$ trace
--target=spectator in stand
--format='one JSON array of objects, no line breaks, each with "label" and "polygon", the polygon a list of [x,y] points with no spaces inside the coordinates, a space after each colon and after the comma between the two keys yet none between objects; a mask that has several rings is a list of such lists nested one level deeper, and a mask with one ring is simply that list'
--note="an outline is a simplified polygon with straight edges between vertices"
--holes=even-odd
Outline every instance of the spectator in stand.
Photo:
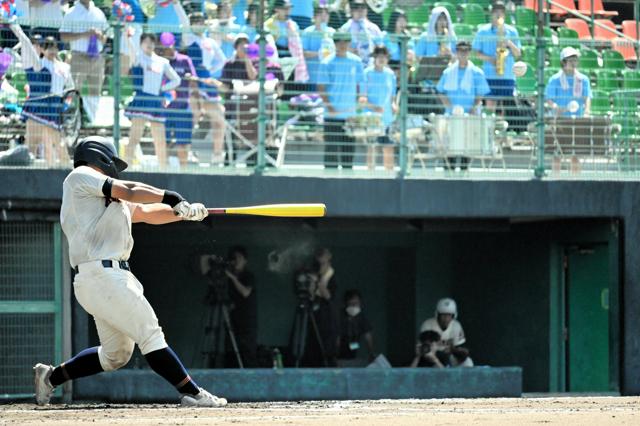
[{"label": "spectator in stand", "polygon": [[258,3],[251,3],[247,9],[247,15],[246,24],[242,27],[240,31],[245,34],[249,37],[250,42],[254,42],[258,36]]},{"label": "spectator in stand", "polygon": [[126,147],[125,154],[126,161],[131,165],[137,147],[143,134],[146,123],[150,124],[151,132],[159,167],[163,168],[167,166],[165,123],[164,98],[161,92],[169,92],[180,86],[181,80],[177,73],[170,65],[168,60],[157,55],[154,51],[157,40],[154,33],[146,33],[141,35],[139,47],[129,46],[132,78],[136,92],[134,97],[125,110],[125,114],[131,121],[131,127],[129,135],[129,141]]},{"label": "spectator in stand", "polygon": [[241,26],[236,21],[236,17],[232,15],[232,10],[231,3],[227,0],[223,0],[218,4],[217,13],[217,19],[212,22],[210,28],[210,36],[216,40],[220,46],[226,58],[229,58],[233,56],[235,52],[234,44],[237,35],[241,33]]},{"label": "spectator in stand", "polygon": [[[60,42],[60,32],[59,30],[63,20],[62,6],[67,3],[67,0],[29,0],[29,13],[28,18],[31,25],[31,31],[45,38],[50,36]],[[62,48],[59,42],[59,48]]]},{"label": "spectator in stand", "polygon": [[39,141],[43,146],[43,157],[49,166],[54,166],[58,161],[62,166],[65,158],[61,145],[61,131],[63,102],[62,97],[65,91],[74,87],[73,81],[69,65],[58,59],[58,41],[51,37],[46,37],[37,50],[18,24],[11,24],[10,28],[21,44],[22,62],[23,67],[27,73],[30,84],[30,95],[23,108],[22,115],[27,121],[27,146],[33,149]]},{"label": "spectator in stand", "polygon": [[318,80],[318,91],[323,99],[325,106],[324,127],[325,149],[324,160],[325,168],[336,168],[340,165],[344,168],[352,168],[355,139],[345,133],[346,118],[356,115],[358,90],[358,84],[363,81],[363,74],[362,59],[349,51],[349,46],[351,42],[351,33],[336,31],[333,35],[336,51],[335,57],[321,64]]},{"label": "spectator in stand", "polygon": [[455,366],[469,367],[473,366],[473,362],[469,356],[469,350],[462,346],[466,341],[465,335],[462,327],[460,323],[457,319],[458,314],[456,304],[454,300],[450,298],[443,298],[438,301],[435,313],[435,317],[425,320],[420,329],[421,333],[429,331],[438,333],[440,340],[437,344],[437,350],[448,357],[448,365]]},{"label": "spectator in stand", "polygon": [[590,110],[592,94],[589,77],[578,71],[579,60],[580,52],[572,47],[566,47],[560,52],[561,69],[550,78],[545,89],[545,96],[547,104],[553,111],[557,115],[581,117],[590,114]]},{"label": "spectator in stand", "polygon": [[417,57],[453,56],[456,51],[456,36],[448,10],[445,7],[439,6],[433,8],[431,13],[426,31],[422,33],[415,47],[415,53]]},{"label": "spectator in stand", "polygon": [[130,43],[126,38],[130,37],[132,46],[136,46],[140,44],[140,37],[142,33],[142,25],[145,21],[145,16],[142,11],[139,0],[122,0],[122,3],[129,5],[132,11],[133,21],[126,21],[122,30],[120,44],[120,70],[121,76],[125,76],[129,74],[130,65],[129,61],[130,57],[129,47]]},{"label": "spectator in stand", "polygon": [[302,40],[304,55],[307,62],[307,66],[309,75],[310,91],[315,91],[318,80],[320,65],[321,62],[328,59],[335,54],[335,48],[332,37],[335,30],[327,25],[329,15],[327,7],[321,6],[314,7],[314,25],[305,28],[302,33]]},{"label": "spectator in stand", "polygon": [[[358,290],[352,289],[346,291],[344,295],[344,308],[340,315],[339,322],[339,329],[340,333],[336,346],[338,350],[338,367],[362,367],[373,361],[376,356],[374,349],[373,330],[369,321],[362,311],[362,297]],[[366,344],[368,358],[363,358],[360,349],[363,339]]]},{"label": "spectator in stand", "polygon": [[76,89],[82,93],[84,84],[88,84],[87,95],[83,97],[83,106],[91,123],[95,120],[104,78],[105,66],[105,58],[102,53],[107,37],[105,33],[109,28],[105,15],[91,0],[78,0],[68,11],[65,15],[60,30],[62,41],[69,43],[71,52],[71,69]]},{"label": "spectator in stand", "polygon": [[[397,89],[396,74],[388,67],[389,57],[389,52],[385,46],[376,46],[373,53],[374,61],[373,65],[364,70],[364,81],[361,100],[361,104],[371,111],[381,115],[382,123],[385,130],[385,135],[378,137],[377,144],[382,145],[383,157],[383,162],[385,170],[393,170],[394,166],[394,148],[393,143],[389,137],[388,132],[397,111],[397,101],[396,97]],[[376,163],[376,144],[369,144],[367,154],[367,164],[369,169],[374,170]]]},{"label": "spectator in stand", "polygon": [[[225,94],[227,114],[236,119],[236,129],[244,138],[255,146],[257,142],[257,107],[258,101],[257,94],[248,95],[243,99],[234,93],[233,80],[239,80],[246,84],[256,80],[258,76],[258,70],[247,53],[247,47],[249,43],[248,37],[244,34],[238,34],[234,43],[235,49],[235,54],[224,66],[221,79],[222,85],[221,89]],[[254,166],[257,157],[255,153],[246,158],[246,166]]]},{"label": "spectator in stand", "polygon": [[165,125],[166,137],[166,141],[169,142],[174,138],[177,148],[177,153],[181,166],[187,165],[189,154],[189,149],[192,142],[193,116],[190,106],[189,97],[191,89],[197,89],[197,83],[191,78],[197,75],[195,68],[191,59],[186,55],[177,52],[175,48],[175,37],[171,32],[166,32],[161,35],[160,39],[161,45],[159,49],[161,56],[169,60],[169,64],[181,79],[181,83],[175,90],[175,95],[171,95],[165,111],[166,120]]},{"label": "spectator in stand", "polygon": [[334,0],[329,7],[329,26],[332,28],[337,29],[341,27],[346,23],[349,18],[350,14],[349,5],[349,0]]},{"label": "spectator in stand", "polygon": [[294,78],[295,82],[304,82],[308,81],[308,73],[304,57],[302,43],[298,26],[289,16],[291,8],[291,3],[287,0],[275,0],[274,5],[274,14],[264,22],[265,29],[272,35],[276,45],[279,58],[288,57],[292,57],[298,60],[295,67]]},{"label": "spectator in stand", "polygon": [[388,49],[390,58],[389,65],[393,70],[398,70],[402,61],[401,50],[401,42],[400,37],[404,36],[408,38],[407,47],[407,57],[412,57],[414,54],[414,42],[407,28],[408,24],[408,20],[404,11],[400,9],[396,9],[391,13],[389,20],[389,25],[387,26],[387,30],[384,36],[384,44]]},{"label": "spectator in stand", "polygon": [[186,54],[192,59],[196,72],[193,76],[198,78],[198,90],[192,91],[190,102],[193,113],[194,127],[198,124],[203,116],[209,120],[212,129],[213,151],[211,162],[214,166],[224,164],[225,155],[224,150],[224,137],[226,126],[224,115],[225,111],[220,94],[222,83],[216,78],[222,70],[226,61],[226,57],[217,42],[205,34],[206,27],[204,15],[199,12],[191,14],[188,19],[181,15],[181,21],[185,32],[183,36],[183,45],[186,49]]},{"label": "spectator in stand", "polygon": [[491,23],[481,26],[475,36],[472,46],[479,59],[483,61],[483,70],[491,91],[485,105],[490,111],[495,111],[498,100],[504,103],[513,103],[515,79],[512,68],[514,63],[521,55],[521,45],[518,32],[514,27],[505,23],[506,8],[503,2],[497,1],[492,5]]},{"label": "spectator in stand", "polygon": [[382,41],[382,32],[379,27],[367,19],[367,5],[365,0],[350,0],[351,18],[341,27],[339,31],[344,32],[350,32],[352,39],[350,49],[351,52],[359,56],[365,67],[369,65],[370,60],[370,56],[373,50],[374,46]]},{"label": "spectator in stand", "polygon": [[445,105],[447,114],[458,113],[458,114],[469,113],[479,113],[479,108],[482,104],[482,97],[488,94],[490,91],[487,81],[482,70],[469,61],[469,57],[471,49],[470,43],[466,41],[459,41],[456,46],[456,52],[457,60],[444,71],[437,85],[437,89],[440,94],[441,101]]},{"label": "spectator in stand", "polygon": [[[291,0],[291,4],[293,9],[293,13],[291,19],[297,24],[299,28],[304,29],[311,26],[314,9],[314,2],[309,0]],[[323,4],[322,0],[318,3]],[[325,3],[325,8],[326,6],[326,0]]]}]

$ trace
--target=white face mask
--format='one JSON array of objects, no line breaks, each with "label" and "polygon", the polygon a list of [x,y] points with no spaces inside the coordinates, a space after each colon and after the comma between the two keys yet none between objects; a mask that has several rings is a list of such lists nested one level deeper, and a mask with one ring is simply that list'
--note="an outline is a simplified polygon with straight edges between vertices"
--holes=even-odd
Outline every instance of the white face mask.
[{"label": "white face mask", "polygon": [[348,315],[354,317],[360,313],[361,312],[361,308],[358,306],[349,306],[345,309]]}]

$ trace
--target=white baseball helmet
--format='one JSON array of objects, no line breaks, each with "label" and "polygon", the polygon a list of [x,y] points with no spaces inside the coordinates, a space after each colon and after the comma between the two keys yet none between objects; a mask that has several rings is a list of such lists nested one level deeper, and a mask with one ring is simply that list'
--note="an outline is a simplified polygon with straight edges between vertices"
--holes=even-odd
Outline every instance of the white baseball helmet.
[{"label": "white baseball helmet", "polygon": [[437,304],[436,309],[435,315],[442,314],[452,314],[455,319],[457,316],[457,307],[456,303],[453,299],[449,298],[444,298],[439,300]]}]

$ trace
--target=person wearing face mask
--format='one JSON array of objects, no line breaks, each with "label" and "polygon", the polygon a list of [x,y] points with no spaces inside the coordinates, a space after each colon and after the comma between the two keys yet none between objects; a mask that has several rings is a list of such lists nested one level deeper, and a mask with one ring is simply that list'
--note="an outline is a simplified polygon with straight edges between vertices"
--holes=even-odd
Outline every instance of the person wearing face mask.
[{"label": "person wearing face mask", "polygon": [[154,52],[157,39],[154,33],[145,33],[141,35],[139,47],[130,46],[132,67],[130,71],[136,92],[134,99],[130,102],[125,110],[125,115],[132,121],[128,143],[125,152],[126,161],[130,163],[133,158],[135,150],[141,139],[146,123],[150,123],[152,136],[158,163],[161,168],[167,166],[167,157],[165,127],[166,117],[163,104],[165,99],[160,93],[172,91],[180,85],[181,79],[171,66],[168,59],[160,57]]},{"label": "person wearing face mask", "polygon": [[471,367],[474,365],[469,355],[469,350],[461,345],[467,341],[462,327],[460,323],[457,319],[457,306],[455,301],[450,298],[443,298],[438,301],[435,312],[435,316],[424,321],[420,329],[420,333],[431,331],[437,332],[440,336],[440,340],[437,344],[437,350],[449,357],[448,361],[451,366]]},{"label": "person wearing face mask", "polygon": [[[340,316],[340,334],[337,341],[338,355],[338,365],[341,367],[351,367],[364,366],[375,358],[374,346],[372,328],[371,324],[362,311],[362,306],[361,295],[358,290],[352,289],[346,291],[344,295],[344,302],[345,306]],[[367,348],[368,354],[368,359],[364,359],[360,350],[363,341]]]}]

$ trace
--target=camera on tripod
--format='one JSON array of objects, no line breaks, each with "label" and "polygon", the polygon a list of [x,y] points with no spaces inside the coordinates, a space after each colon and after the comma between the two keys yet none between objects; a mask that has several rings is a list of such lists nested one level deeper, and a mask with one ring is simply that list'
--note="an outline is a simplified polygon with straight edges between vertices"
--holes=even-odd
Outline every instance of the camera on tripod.
[{"label": "camera on tripod", "polygon": [[294,283],[294,292],[300,301],[309,301],[312,297],[312,292],[315,288],[317,282],[317,278],[316,274],[307,270],[305,270],[298,273],[295,278]]},{"label": "camera on tripod", "polygon": [[207,294],[205,298],[206,303],[212,305],[216,303],[224,303],[228,302],[230,298],[228,284],[228,278],[225,271],[230,268],[230,262],[223,257],[214,254],[208,257],[209,270],[207,274],[209,281],[209,286]]}]

